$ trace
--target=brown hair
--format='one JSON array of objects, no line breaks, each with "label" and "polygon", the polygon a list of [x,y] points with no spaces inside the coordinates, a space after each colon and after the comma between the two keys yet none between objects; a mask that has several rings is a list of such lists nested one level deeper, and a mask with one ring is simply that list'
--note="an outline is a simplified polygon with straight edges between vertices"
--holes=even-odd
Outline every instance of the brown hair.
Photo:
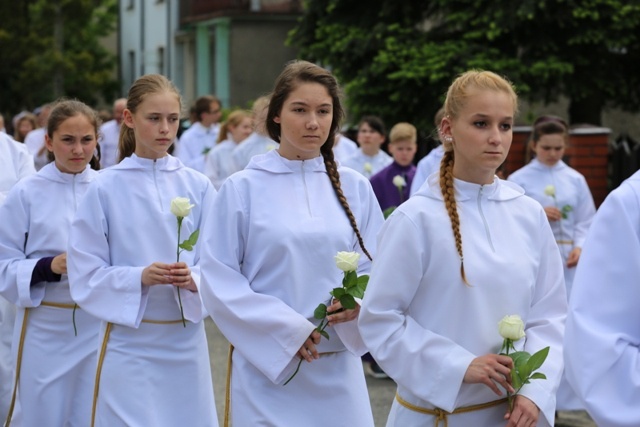
[{"label": "brown hair", "polygon": [[[443,107],[445,116],[451,119],[457,118],[471,96],[475,95],[480,90],[490,90],[495,92],[506,93],[512,100],[515,115],[517,108],[517,95],[511,83],[504,78],[490,71],[472,70],[464,73],[454,80],[447,92],[446,99]],[[464,283],[469,285],[465,275],[462,240],[460,229],[460,223],[453,184],[453,167],[455,160],[451,138],[444,138],[443,145],[445,153],[440,166],[440,185],[446,208],[449,216],[457,250],[460,257],[460,273]]]},{"label": "brown hair", "polygon": [[14,128],[14,132],[13,139],[19,142],[24,143],[26,138],[26,134],[24,135],[20,135],[20,124],[24,121],[28,121],[32,126],[32,130],[38,129],[37,120],[35,115],[31,113],[25,113],[16,120]]},{"label": "brown hair", "polygon": [[[126,108],[134,115],[137,110],[138,106],[142,103],[147,95],[168,92],[175,94],[181,106],[181,98],[178,90],[169,79],[159,74],[149,74],[139,78],[132,84],[127,97],[127,104]],[[136,143],[133,129],[123,124],[120,131],[118,150],[119,154],[118,162],[122,161],[124,158],[129,157],[135,152]]]},{"label": "brown hair", "polygon": [[216,142],[219,143],[227,139],[227,135],[229,131],[229,126],[236,127],[240,125],[245,118],[251,118],[251,113],[245,110],[236,110],[231,112],[225,122],[221,124],[217,140]]},{"label": "brown hair", "polygon": [[290,93],[296,89],[300,83],[318,83],[325,87],[333,102],[332,117],[332,124],[327,138],[320,150],[323,157],[326,169],[335,193],[348,218],[352,228],[355,233],[363,253],[371,260],[371,256],[365,247],[363,238],[358,228],[356,220],[350,208],[347,200],[341,188],[340,179],[333,153],[333,146],[342,121],[345,115],[340,98],[341,94],[337,80],[330,72],[312,63],[305,61],[293,61],[288,63],[276,81],[274,89],[271,95],[267,116],[266,125],[269,136],[274,140],[280,142],[281,125],[273,120],[281,113],[284,104]]},{"label": "brown hair", "polygon": [[202,114],[205,113],[210,112],[210,107],[213,102],[217,103],[219,108],[221,108],[221,104],[220,100],[216,97],[212,95],[205,95],[197,98],[193,106],[194,108],[194,113],[197,117],[197,121],[202,121]]},{"label": "brown hair", "polygon": [[[96,141],[98,140],[98,132],[101,122],[97,112],[93,109],[82,102],[77,100],[70,100],[60,99],[54,104],[49,116],[46,127],[47,136],[52,140],[54,134],[63,122],[70,118],[80,115],[84,116],[94,128]],[[89,163],[90,167],[95,170],[100,170],[100,146],[96,142],[96,151]],[[49,151],[47,156],[51,162],[55,159],[53,152]]]}]

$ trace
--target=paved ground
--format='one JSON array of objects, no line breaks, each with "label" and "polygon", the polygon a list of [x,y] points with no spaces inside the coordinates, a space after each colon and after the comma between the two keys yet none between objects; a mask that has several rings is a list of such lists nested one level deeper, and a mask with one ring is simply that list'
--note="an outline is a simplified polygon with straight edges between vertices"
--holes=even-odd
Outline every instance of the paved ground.
[{"label": "paved ground", "polygon": [[[225,383],[228,351],[229,347],[228,343],[210,319],[206,323],[206,328],[208,337],[214,381],[217,409],[221,423],[224,409]],[[367,381],[376,427],[381,427],[385,426],[386,418],[395,394],[395,385],[393,381],[389,379],[383,380],[367,378]],[[564,412],[560,413],[556,427],[596,427],[595,423],[591,421],[586,412],[578,411],[574,412]]]}]

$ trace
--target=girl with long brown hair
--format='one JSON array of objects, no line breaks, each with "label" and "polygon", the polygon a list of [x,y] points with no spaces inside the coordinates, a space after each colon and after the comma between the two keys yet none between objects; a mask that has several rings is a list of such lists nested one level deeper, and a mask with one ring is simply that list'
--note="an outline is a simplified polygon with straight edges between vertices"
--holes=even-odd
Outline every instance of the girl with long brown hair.
[{"label": "girl with long brown hair", "polygon": [[[327,70],[305,61],[296,61],[287,65],[276,81],[267,113],[266,126],[271,138],[280,143],[278,149],[253,157],[246,169],[231,176],[222,186],[214,203],[216,218],[207,222],[208,229],[203,235],[203,282],[201,293],[205,305],[223,333],[234,347],[230,372],[230,412],[234,425],[342,425],[373,426],[373,419],[360,357],[365,351],[355,323],[360,309],[343,309],[339,302],[329,303],[329,341],[314,330],[320,321],[314,318],[314,308],[329,299],[329,292],[342,282],[342,271],[335,266],[334,257],[338,251],[358,251],[361,255],[357,273],[368,272],[375,247],[375,236],[383,221],[382,214],[368,180],[352,169],[336,167],[332,148],[343,114],[337,81]],[[296,376],[285,386],[301,359],[303,363]]]}]

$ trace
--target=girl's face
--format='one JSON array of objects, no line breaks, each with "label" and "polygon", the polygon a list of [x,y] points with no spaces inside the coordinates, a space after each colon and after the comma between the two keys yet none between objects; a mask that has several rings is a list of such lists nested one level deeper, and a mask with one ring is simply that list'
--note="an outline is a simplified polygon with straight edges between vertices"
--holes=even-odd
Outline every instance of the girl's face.
[{"label": "girl's face", "polygon": [[229,132],[231,135],[232,140],[236,143],[239,143],[248,137],[252,133],[253,129],[252,125],[252,121],[250,117],[246,117],[236,126],[229,126]]},{"label": "girl's face", "polygon": [[63,173],[75,174],[83,172],[94,154],[97,143],[97,130],[88,118],[82,114],[78,114],[70,117],[61,123],[51,138],[46,133],[45,138],[45,142],[47,149],[53,153],[55,157],[55,165]]},{"label": "girl's face", "polygon": [[546,135],[542,135],[537,142],[534,143],[534,149],[537,159],[546,166],[555,166],[562,158],[565,151],[565,136],[562,134],[550,134]]},{"label": "girl's face", "polygon": [[273,120],[281,126],[279,154],[290,160],[305,160],[320,156],[320,149],[327,140],[331,128],[333,117],[333,101],[326,88],[318,83],[305,82],[298,85],[296,89],[291,92],[284,102],[281,111]]},{"label": "girl's face", "polygon": [[470,96],[456,118],[445,117],[442,122],[442,133],[444,138],[451,137],[455,158],[453,173],[455,177],[465,181],[480,184],[489,184],[493,182],[493,177],[497,168],[503,163],[508,153],[512,140],[512,127],[515,108],[512,100],[506,93],[492,90],[478,90]]},{"label": "girl's face", "polygon": [[18,131],[22,138],[26,137],[26,136],[30,131],[34,130],[34,126],[32,124],[29,120],[25,119],[21,120],[18,126]]},{"label": "girl's face", "polygon": [[369,149],[378,150],[384,141],[386,137],[380,133],[372,128],[368,123],[364,122],[358,127],[357,141],[364,150]]},{"label": "girl's face", "polygon": [[142,158],[156,159],[166,156],[167,151],[176,138],[179,125],[180,109],[179,97],[173,92],[167,91],[146,95],[134,114],[127,108],[124,112],[124,124],[134,131],[136,142],[135,154]]}]

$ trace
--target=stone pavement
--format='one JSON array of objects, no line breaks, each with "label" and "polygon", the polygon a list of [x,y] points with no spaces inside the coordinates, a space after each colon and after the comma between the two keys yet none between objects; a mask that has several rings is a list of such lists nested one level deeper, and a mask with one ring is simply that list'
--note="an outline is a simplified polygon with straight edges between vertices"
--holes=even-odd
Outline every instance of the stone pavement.
[{"label": "stone pavement", "polygon": [[[227,365],[227,359],[229,347],[228,343],[211,320],[207,318],[206,329],[208,337],[218,415],[221,423],[224,409],[225,384]],[[368,388],[376,427],[384,427],[389,410],[395,394],[395,383],[389,379],[374,379],[367,377]],[[560,412],[556,427],[597,427],[584,411]]]}]

